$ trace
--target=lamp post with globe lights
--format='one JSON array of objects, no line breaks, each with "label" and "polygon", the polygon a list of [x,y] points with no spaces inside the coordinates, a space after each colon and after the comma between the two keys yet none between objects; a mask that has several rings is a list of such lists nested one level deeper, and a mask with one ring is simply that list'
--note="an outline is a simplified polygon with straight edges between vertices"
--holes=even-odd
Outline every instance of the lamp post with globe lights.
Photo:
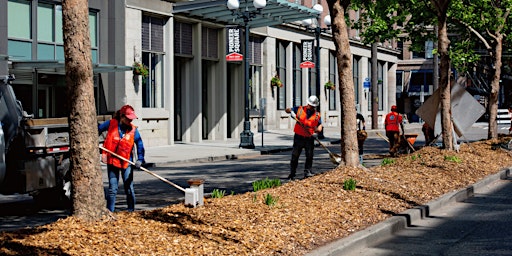
[{"label": "lamp post with globe lights", "polygon": [[[321,88],[320,81],[320,34],[330,30],[331,22],[331,15],[326,15],[323,20],[327,28],[321,28],[320,19],[320,14],[315,22],[313,22],[313,19],[306,19],[302,21],[303,26],[305,26],[307,31],[313,32],[315,36],[316,45],[315,52],[316,57],[315,62],[316,77],[315,86],[315,93],[319,98],[320,88]],[[314,4],[313,9],[318,11],[319,13],[323,13],[323,6],[320,4]],[[320,139],[324,138],[323,132],[321,132],[317,135]],[[318,111],[320,111],[320,104],[318,107]],[[313,23],[317,23],[314,26]]]},{"label": "lamp post with globe lights", "polygon": [[266,0],[254,0],[253,4],[256,10],[250,11],[248,7],[245,8],[245,10],[239,10],[240,2],[237,0],[227,0],[227,8],[231,10],[232,14],[238,17],[243,19],[244,23],[245,44],[244,51],[244,86],[245,84],[244,95],[245,104],[244,129],[240,135],[240,143],[239,147],[252,149],[255,148],[253,138],[253,134],[250,129],[249,110],[249,101],[248,97],[249,89],[249,62],[248,58],[249,48],[249,22],[259,14],[261,14],[261,10],[266,6]]}]

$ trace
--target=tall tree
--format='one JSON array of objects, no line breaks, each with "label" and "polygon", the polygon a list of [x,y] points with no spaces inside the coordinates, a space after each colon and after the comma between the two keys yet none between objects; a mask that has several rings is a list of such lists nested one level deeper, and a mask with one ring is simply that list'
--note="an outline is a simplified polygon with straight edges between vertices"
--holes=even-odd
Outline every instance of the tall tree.
[{"label": "tall tree", "polygon": [[396,28],[396,24],[405,20],[404,12],[398,12],[400,5],[396,0],[381,0],[377,1],[369,0],[353,0],[352,3],[351,8],[360,12],[360,16],[359,20],[353,22],[353,27],[361,30],[361,37],[364,44],[371,44],[371,97],[372,129],[378,129],[378,120],[379,100],[384,100],[378,98],[378,86],[384,86],[378,83],[378,44],[385,41],[398,38],[402,31]]},{"label": "tall tree", "polygon": [[448,150],[453,150],[454,148],[452,129],[453,129],[451,118],[451,62],[449,50],[450,45],[450,41],[448,37],[448,30],[447,15],[450,5],[451,0],[411,0],[403,1],[397,0],[400,4],[401,8],[399,12],[407,13],[408,20],[404,24],[404,32],[407,33],[406,39],[412,43],[413,50],[417,49],[421,46],[424,51],[424,45],[425,39],[436,38],[434,27],[437,29],[437,53],[440,59],[439,71],[440,108],[443,147]]},{"label": "tall tree", "polygon": [[328,7],[331,15],[333,40],[336,50],[338,73],[339,71],[338,81],[340,93],[340,102],[341,107],[340,111],[341,121],[341,150],[342,164],[349,166],[359,166],[358,144],[356,135],[357,133],[355,102],[355,95],[354,84],[352,74],[352,55],[350,50],[350,46],[345,15],[351,2],[350,0],[327,0]]},{"label": "tall tree", "polygon": [[99,162],[97,120],[95,110],[92,63],[91,58],[91,46],[89,34],[89,19],[88,0],[64,0],[62,4],[64,45],[66,80],[70,104],[69,123],[72,183],[73,187],[72,194],[72,215],[88,221],[98,220],[108,213],[103,191],[101,170]]},{"label": "tall tree", "polygon": [[512,25],[509,24],[509,18],[512,7],[512,0],[453,0],[451,14],[450,16],[454,24],[460,24],[474,35],[473,39],[475,38],[483,44],[492,60],[493,74],[492,72],[491,88],[489,95],[488,111],[490,115],[489,120],[488,139],[493,139],[498,137],[497,125],[498,94],[500,90],[503,44],[505,39],[512,31]]}]

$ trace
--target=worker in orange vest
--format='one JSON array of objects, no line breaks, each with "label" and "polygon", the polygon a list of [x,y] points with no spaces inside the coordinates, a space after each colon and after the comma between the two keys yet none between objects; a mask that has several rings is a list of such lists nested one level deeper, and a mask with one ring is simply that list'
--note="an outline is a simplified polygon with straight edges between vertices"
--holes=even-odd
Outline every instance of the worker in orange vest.
[{"label": "worker in orange vest", "polygon": [[290,172],[288,179],[292,180],[295,178],[296,170],[298,166],[298,161],[303,148],[305,149],[306,161],[305,160],[304,178],[312,177],[314,174],[311,169],[312,169],[314,150],[314,139],[313,134],[321,132],[323,128],[320,113],[315,109],[319,105],[319,101],[318,97],[313,95],[307,99],[307,105],[294,107],[285,109],[285,112],[290,114],[297,121],[294,127],[294,137],[292,155],[290,163]]},{"label": "worker in orange vest", "polygon": [[393,105],[390,112],[386,115],[385,121],[385,125],[386,135],[389,141],[389,145],[390,149],[389,152],[391,156],[395,156],[397,153],[400,146],[400,127],[403,135],[404,131],[403,122],[403,116],[398,113],[398,109],[396,105]]},{"label": "worker in orange vest", "polygon": [[[103,147],[116,154],[135,163],[135,168],[139,169],[144,161],[144,146],[139,132],[136,126],[132,124],[132,120],[137,119],[133,107],[129,105],[126,105],[116,112],[113,119],[104,122],[97,127],[100,134],[105,131],[107,131]],[[131,164],[107,152],[102,152],[102,162],[106,163],[107,167],[109,186],[107,196],[107,208],[114,213],[116,199],[119,183],[119,175],[121,174],[128,207],[128,211],[134,211],[135,205],[135,194],[133,184],[133,170]],[[133,159],[133,152],[135,144],[137,151],[137,160]]]}]

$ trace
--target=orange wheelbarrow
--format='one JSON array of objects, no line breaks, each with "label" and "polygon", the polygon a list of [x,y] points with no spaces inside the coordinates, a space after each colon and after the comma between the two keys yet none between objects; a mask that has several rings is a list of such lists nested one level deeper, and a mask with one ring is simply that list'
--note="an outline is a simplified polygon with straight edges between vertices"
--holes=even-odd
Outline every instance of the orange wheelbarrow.
[{"label": "orange wheelbarrow", "polygon": [[416,151],[413,145],[414,145],[415,142],[418,136],[418,134],[403,134],[401,140],[400,147],[400,151],[404,152],[407,154]]}]

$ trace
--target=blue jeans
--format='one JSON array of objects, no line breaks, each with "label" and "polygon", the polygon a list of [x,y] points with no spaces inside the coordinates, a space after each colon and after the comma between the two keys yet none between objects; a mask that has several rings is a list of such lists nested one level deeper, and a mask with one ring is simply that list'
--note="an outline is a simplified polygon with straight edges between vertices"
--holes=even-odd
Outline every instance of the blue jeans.
[{"label": "blue jeans", "polygon": [[121,173],[123,181],[124,191],[125,191],[128,208],[128,211],[134,211],[135,199],[135,194],[133,186],[133,172],[130,164],[126,169],[120,168],[110,165],[108,165],[107,168],[108,175],[109,185],[107,196],[107,208],[112,212],[114,212],[116,199],[119,183],[119,174]]}]

